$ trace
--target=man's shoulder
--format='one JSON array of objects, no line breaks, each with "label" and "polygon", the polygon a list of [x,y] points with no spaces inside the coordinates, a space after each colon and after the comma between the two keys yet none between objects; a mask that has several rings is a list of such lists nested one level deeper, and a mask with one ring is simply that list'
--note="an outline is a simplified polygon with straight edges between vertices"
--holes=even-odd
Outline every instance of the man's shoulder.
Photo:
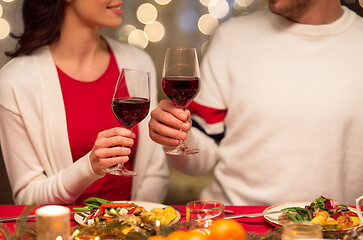
[{"label": "man's shoulder", "polygon": [[356,35],[354,35],[355,40],[359,41],[361,41],[363,38],[363,17],[359,15],[354,11],[344,6],[343,5],[344,11],[346,13],[344,13],[347,24],[349,24],[350,30],[352,32]]},{"label": "man's shoulder", "polygon": [[355,12],[352,11],[355,16],[355,22],[361,25],[362,27],[363,23],[363,17],[359,15]]}]

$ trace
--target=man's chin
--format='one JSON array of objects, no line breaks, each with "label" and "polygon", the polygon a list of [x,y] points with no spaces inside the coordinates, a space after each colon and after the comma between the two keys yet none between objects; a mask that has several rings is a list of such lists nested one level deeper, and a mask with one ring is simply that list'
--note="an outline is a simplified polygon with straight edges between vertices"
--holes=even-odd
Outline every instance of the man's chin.
[{"label": "man's chin", "polygon": [[279,14],[281,13],[281,1],[277,0],[269,0],[269,7],[270,11],[274,13]]}]

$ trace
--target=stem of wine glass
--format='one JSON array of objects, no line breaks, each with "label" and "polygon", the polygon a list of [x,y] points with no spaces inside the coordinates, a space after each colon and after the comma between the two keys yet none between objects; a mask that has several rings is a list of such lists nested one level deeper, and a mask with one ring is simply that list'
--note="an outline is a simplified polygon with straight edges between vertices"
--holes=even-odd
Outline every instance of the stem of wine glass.
[{"label": "stem of wine glass", "polygon": [[[104,170],[104,172],[115,175],[122,176],[136,176],[137,174],[137,172],[129,170],[125,168],[124,163],[118,163],[116,166],[112,167],[110,167]],[[128,129],[132,130],[129,128],[128,128]]]},{"label": "stem of wine glass", "polygon": [[117,167],[120,173],[120,175],[125,176],[136,176],[137,174],[136,172],[132,171],[129,170],[124,167],[124,163],[119,163]]},{"label": "stem of wine glass", "polygon": [[[199,153],[199,149],[195,149],[187,147],[184,140],[180,140],[179,145],[175,148],[171,150],[166,151],[167,154],[172,155],[177,155],[194,154]],[[186,106],[185,108],[181,108],[184,110],[185,110]],[[181,128],[180,131],[183,131]]]},{"label": "stem of wine glass", "polygon": [[136,172],[128,170],[124,167],[124,163],[118,163],[116,166],[112,167],[110,167],[104,170],[104,172],[115,175],[122,176],[136,176],[137,174]]}]

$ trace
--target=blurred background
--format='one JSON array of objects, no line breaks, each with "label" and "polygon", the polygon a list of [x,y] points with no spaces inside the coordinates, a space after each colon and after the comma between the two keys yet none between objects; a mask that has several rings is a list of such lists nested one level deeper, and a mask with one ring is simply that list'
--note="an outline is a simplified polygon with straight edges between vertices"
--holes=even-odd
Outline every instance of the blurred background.
[{"label": "blurred background", "polygon": [[[104,34],[120,41],[135,45],[149,53],[154,61],[158,76],[159,100],[165,99],[160,87],[163,58],[166,48],[179,46],[197,48],[200,62],[202,61],[203,55],[208,47],[208,42],[219,24],[231,17],[250,13],[268,6],[267,0],[124,0],[123,24],[118,29],[100,29]],[[9,60],[3,52],[15,49],[16,41],[10,37],[10,33],[18,34],[22,32],[22,21],[21,12],[22,0],[0,0],[0,69]],[[199,177],[190,177],[171,168],[171,181],[167,197],[165,201],[166,204],[184,204],[189,201],[197,199],[202,188],[210,182],[212,173]],[[12,204],[11,192],[2,158],[0,158],[0,204]],[[350,8],[363,17],[363,9],[360,5],[358,0],[342,0],[342,4]]]}]

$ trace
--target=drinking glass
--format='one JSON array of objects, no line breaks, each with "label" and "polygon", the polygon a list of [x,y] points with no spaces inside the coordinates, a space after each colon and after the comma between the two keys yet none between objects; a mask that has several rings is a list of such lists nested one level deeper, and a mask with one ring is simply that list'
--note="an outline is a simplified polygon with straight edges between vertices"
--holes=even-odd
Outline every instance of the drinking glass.
[{"label": "drinking glass", "polygon": [[36,239],[38,240],[61,239],[69,239],[70,233],[70,210],[68,207],[59,205],[48,205],[37,209],[35,212],[36,216],[36,234],[37,232]]},{"label": "drinking glass", "polygon": [[[200,84],[200,73],[197,53],[195,48],[168,48],[165,56],[162,75],[162,88],[164,93],[172,102],[178,108],[185,110],[199,92]],[[188,148],[182,139],[179,145],[175,149],[167,150],[167,154],[175,155],[194,154],[199,152],[199,149]]]},{"label": "drinking glass", "polygon": [[[149,89],[150,73],[142,71],[130,69],[122,69],[116,85],[112,101],[112,110],[114,115],[122,127],[129,129],[131,129],[143,120],[148,114],[150,106],[150,91]],[[130,171],[125,168],[123,163],[120,163],[115,166],[105,169],[105,172],[115,175],[130,176],[134,176],[138,174],[134,171]]]},{"label": "drinking glass", "polygon": [[281,238],[281,240],[285,240],[304,239],[322,239],[323,237],[322,226],[318,224],[307,222],[299,221],[301,222],[296,222],[284,224],[283,226],[283,230]]},{"label": "drinking glass", "polygon": [[186,208],[186,219],[190,224],[191,229],[198,229],[209,233],[209,229],[213,221],[219,219],[224,219],[224,211],[225,205],[217,201],[209,200],[197,200],[187,203]]},{"label": "drinking glass", "polygon": [[361,203],[363,200],[363,195],[359,197],[356,200],[356,207],[357,213],[361,223],[363,223],[363,216],[361,208]]}]

